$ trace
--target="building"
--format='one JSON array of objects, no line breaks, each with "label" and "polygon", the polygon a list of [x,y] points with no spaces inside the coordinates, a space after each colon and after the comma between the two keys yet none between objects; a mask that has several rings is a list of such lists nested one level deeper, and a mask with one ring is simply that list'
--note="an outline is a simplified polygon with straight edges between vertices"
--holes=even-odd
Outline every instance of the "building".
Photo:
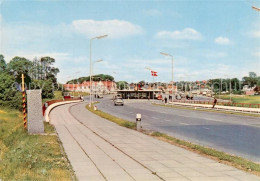
[{"label": "building", "polygon": [[244,85],[242,90],[245,94],[246,95],[254,95],[255,93],[254,89],[255,89],[256,86],[252,87],[251,87],[248,85]]},{"label": "building", "polygon": [[[115,92],[117,88],[116,85],[117,84],[113,81],[93,81],[91,82],[92,92],[97,93],[108,93]],[[90,81],[85,81],[81,84],[64,84],[64,89],[68,91],[82,92],[86,92],[90,93]]]}]

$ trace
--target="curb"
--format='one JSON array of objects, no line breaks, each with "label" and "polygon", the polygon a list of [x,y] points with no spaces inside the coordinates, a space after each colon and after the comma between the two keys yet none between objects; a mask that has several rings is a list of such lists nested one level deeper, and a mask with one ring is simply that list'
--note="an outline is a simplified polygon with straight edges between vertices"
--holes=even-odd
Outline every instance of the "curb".
[{"label": "curb", "polygon": [[52,109],[58,106],[66,104],[75,103],[82,102],[82,100],[77,100],[73,101],[69,101],[59,102],[52,104],[50,106],[49,105],[45,111],[44,117],[44,121],[46,122],[50,122],[49,115]]}]

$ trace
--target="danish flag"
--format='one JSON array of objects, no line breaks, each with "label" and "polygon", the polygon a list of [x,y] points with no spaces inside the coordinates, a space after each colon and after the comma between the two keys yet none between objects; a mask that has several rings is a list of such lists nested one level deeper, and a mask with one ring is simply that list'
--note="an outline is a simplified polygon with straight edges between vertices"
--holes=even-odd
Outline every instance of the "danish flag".
[{"label": "danish flag", "polygon": [[158,76],[157,73],[158,72],[152,71],[151,72],[152,76]]}]

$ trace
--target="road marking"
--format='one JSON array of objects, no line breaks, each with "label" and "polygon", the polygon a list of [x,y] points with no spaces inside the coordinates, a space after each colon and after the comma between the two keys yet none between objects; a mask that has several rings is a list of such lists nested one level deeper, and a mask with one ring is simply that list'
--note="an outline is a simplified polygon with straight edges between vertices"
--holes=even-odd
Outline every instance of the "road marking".
[{"label": "road marking", "polygon": [[201,127],[208,130],[210,129],[206,127],[205,127]]},{"label": "road marking", "polygon": [[151,117],[151,118],[156,119],[161,119],[156,117]]},{"label": "road marking", "polygon": [[165,120],[163,121],[170,122],[171,122],[171,120]]},{"label": "road marking", "polygon": [[185,125],[189,125],[191,124],[184,123],[180,123],[179,124]]}]

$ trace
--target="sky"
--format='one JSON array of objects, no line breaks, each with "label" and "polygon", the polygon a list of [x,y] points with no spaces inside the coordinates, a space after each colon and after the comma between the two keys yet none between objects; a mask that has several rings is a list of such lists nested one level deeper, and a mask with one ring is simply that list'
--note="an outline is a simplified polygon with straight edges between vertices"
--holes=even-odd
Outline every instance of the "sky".
[{"label": "sky", "polygon": [[126,1],[120,0],[95,1],[79,0],[70,1],[48,0],[0,0],[0,54],[4,55],[7,63],[15,56],[20,56],[32,60],[36,57],[49,56],[55,58],[56,62],[54,66],[59,67],[58,81],[62,83],[74,78],[89,75],[90,49],[90,39],[99,36],[107,34],[106,38],[92,40],[92,62],[102,59],[102,62],[94,63],[93,68],[93,74],[108,74],[114,76],[116,81],[123,80],[130,82],[137,82],[143,80],[151,83],[152,79],[150,71],[144,67],[148,67],[159,73],[154,81],[170,82],[172,78],[172,60],[170,56],[161,55],[160,52],[164,52],[173,56],[173,63],[174,81],[186,81],[205,80],[213,78],[241,78],[248,75],[248,72],[255,72],[260,76],[260,12],[252,9],[252,6],[260,7],[260,1],[244,0],[203,0],[165,1],[161,0],[149,1],[130,0]]}]

